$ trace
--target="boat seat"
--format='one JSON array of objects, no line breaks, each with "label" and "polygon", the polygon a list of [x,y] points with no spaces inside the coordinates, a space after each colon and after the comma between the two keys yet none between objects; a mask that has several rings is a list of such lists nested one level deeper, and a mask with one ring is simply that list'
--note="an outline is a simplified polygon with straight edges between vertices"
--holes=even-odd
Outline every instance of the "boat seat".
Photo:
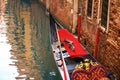
[{"label": "boat seat", "polygon": [[80,44],[78,40],[77,41],[75,37],[74,39],[74,36],[66,29],[58,29],[58,33],[60,41],[63,42],[63,45],[65,49],[66,49],[70,56],[70,57],[74,58],[80,56],[84,56],[88,55],[88,54],[81,44]]},{"label": "boat seat", "polygon": [[66,39],[64,39],[63,42],[67,42],[70,49],[73,51],[75,50],[75,48],[73,44],[73,41]]},{"label": "boat seat", "polygon": [[82,80],[84,80],[82,79],[87,80],[99,80],[104,77],[107,77],[107,73],[105,68],[101,65],[96,65],[98,66],[94,66],[89,70],[91,71],[89,71],[82,69],[75,69],[72,74],[72,80],[79,80],[77,79]]}]

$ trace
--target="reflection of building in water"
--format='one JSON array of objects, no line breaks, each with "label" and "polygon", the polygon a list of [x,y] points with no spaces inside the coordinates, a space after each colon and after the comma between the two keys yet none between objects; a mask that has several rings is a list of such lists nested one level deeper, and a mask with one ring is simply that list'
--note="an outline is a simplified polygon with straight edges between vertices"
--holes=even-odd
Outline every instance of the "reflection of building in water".
[{"label": "reflection of building in water", "polygon": [[[35,65],[34,60],[32,57],[31,46],[31,37],[30,33],[31,35],[30,20],[30,7],[28,6],[25,5],[27,4],[21,5],[21,1],[23,0],[7,0],[9,1],[8,6],[9,10],[8,12],[9,16],[9,20],[8,25],[9,25],[8,30],[8,34],[7,34],[9,38],[9,42],[12,46],[12,48],[11,52],[12,56],[11,58],[18,61],[14,62],[16,67],[18,67],[18,71],[19,75],[15,78],[17,79],[20,80],[18,79],[22,80],[26,79],[31,80],[37,80],[35,79],[41,80],[40,76],[39,75],[39,70],[38,70],[37,66],[36,66]],[[36,68],[35,68],[33,67],[36,67]]]},{"label": "reflection of building in water", "polygon": [[0,63],[2,63],[0,67],[0,80],[15,80],[15,77],[18,76],[17,67],[15,66],[11,66],[11,63],[14,62],[14,61],[9,58],[11,58],[10,49],[11,51],[11,46],[8,42],[8,37],[6,36],[7,30],[6,28],[8,27],[6,24],[8,20],[7,17],[9,15],[5,14],[6,7],[7,1],[8,0],[0,0],[0,52],[1,54],[0,59]]}]

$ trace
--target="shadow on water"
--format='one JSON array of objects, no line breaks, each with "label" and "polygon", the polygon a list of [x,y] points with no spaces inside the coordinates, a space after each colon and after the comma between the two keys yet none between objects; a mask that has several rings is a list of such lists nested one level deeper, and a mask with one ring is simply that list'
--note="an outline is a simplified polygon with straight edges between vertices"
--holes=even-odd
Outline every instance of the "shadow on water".
[{"label": "shadow on water", "polygon": [[8,2],[6,5],[6,9],[5,13],[6,23],[8,25],[7,29],[7,33],[8,41],[12,48],[10,51],[11,53],[11,59],[15,61],[12,62],[15,64],[9,64],[12,66],[17,66],[18,69],[17,70],[19,75],[17,77],[16,75],[16,80],[62,80],[60,75],[57,69],[55,62],[53,58],[50,42],[50,28],[49,18],[50,17],[46,16],[45,7],[40,3],[36,1],[38,0],[31,0],[31,3],[30,0],[8,0]]},{"label": "shadow on water", "polygon": [[39,3],[35,1],[32,1],[33,4],[31,6],[32,9],[31,14],[32,19],[30,20],[32,20],[31,23],[32,27],[31,25],[32,29],[32,36],[35,36],[33,37],[32,37],[32,41],[33,45],[32,48],[34,52],[34,57],[38,62],[38,63],[40,66],[40,72],[43,77],[44,80],[62,80],[58,71],[57,70],[55,63],[53,59],[53,55],[51,54],[52,52],[50,42],[50,33],[49,35],[50,27],[49,18],[50,17],[46,16],[45,8],[41,3],[37,4]]}]

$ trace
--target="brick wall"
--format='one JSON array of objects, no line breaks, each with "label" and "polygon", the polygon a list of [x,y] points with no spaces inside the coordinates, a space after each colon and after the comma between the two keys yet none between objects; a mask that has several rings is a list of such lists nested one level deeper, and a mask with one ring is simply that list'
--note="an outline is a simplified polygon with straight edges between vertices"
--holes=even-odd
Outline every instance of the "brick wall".
[{"label": "brick wall", "polygon": [[[81,31],[82,29],[81,34],[81,43],[86,47],[88,51],[92,54],[94,53],[94,47],[96,35],[95,35],[97,32],[97,25],[98,27],[97,20],[97,15],[96,15],[98,11],[97,12],[98,8],[96,7],[92,7],[94,8],[93,11],[93,16],[91,18],[87,17],[87,11],[86,13],[87,9],[87,0],[82,0],[82,16],[81,14],[82,18],[82,23],[81,21],[82,24]],[[94,2],[95,4],[93,6],[99,5],[97,4],[99,3],[95,3],[98,2],[98,0],[95,0],[97,2]]]},{"label": "brick wall", "polygon": [[101,33],[101,38],[100,38],[101,40],[100,41],[98,58],[100,62],[101,62],[106,66],[107,66],[108,69],[114,73],[117,78],[117,80],[120,80],[120,5],[119,7],[120,3],[115,2],[118,0],[111,0],[110,7],[110,17],[109,26],[109,30],[107,34]]},{"label": "brick wall", "polygon": [[[110,8],[109,12],[110,10],[109,22],[109,26],[108,33],[102,32],[101,30],[100,37],[99,47],[98,54],[98,58],[97,56],[98,61],[104,65],[107,69],[108,70],[112,72],[113,72],[117,79],[118,80],[120,80],[120,0],[110,0]],[[97,16],[101,13],[101,9],[99,12],[98,9],[102,7],[97,6],[100,4],[98,4],[99,0],[94,0],[93,11],[93,16],[90,20],[86,15],[86,10],[87,12],[86,8],[87,9],[85,4],[87,4],[87,2],[88,1],[84,0],[82,2],[82,23],[81,40],[82,44],[87,48],[89,52],[93,54],[94,52],[94,48],[95,40],[97,29],[97,24],[98,24],[97,22],[99,17]]]}]

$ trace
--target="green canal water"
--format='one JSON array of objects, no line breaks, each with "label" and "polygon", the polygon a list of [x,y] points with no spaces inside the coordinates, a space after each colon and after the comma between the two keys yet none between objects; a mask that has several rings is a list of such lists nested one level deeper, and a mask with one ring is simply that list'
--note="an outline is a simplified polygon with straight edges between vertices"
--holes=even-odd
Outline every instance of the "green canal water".
[{"label": "green canal water", "polygon": [[[2,31],[0,34],[0,45],[1,55],[3,63],[6,62],[1,68],[0,66],[0,80],[62,80],[57,68],[55,62],[53,58],[50,42],[50,26],[48,13],[46,13],[46,10],[43,4],[42,4],[36,0],[0,0],[3,3],[1,3],[4,7],[5,8],[0,7],[0,12],[3,12],[0,15],[3,18],[0,18],[0,30]],[[5,54],[7,55],[2,55]]]}]

